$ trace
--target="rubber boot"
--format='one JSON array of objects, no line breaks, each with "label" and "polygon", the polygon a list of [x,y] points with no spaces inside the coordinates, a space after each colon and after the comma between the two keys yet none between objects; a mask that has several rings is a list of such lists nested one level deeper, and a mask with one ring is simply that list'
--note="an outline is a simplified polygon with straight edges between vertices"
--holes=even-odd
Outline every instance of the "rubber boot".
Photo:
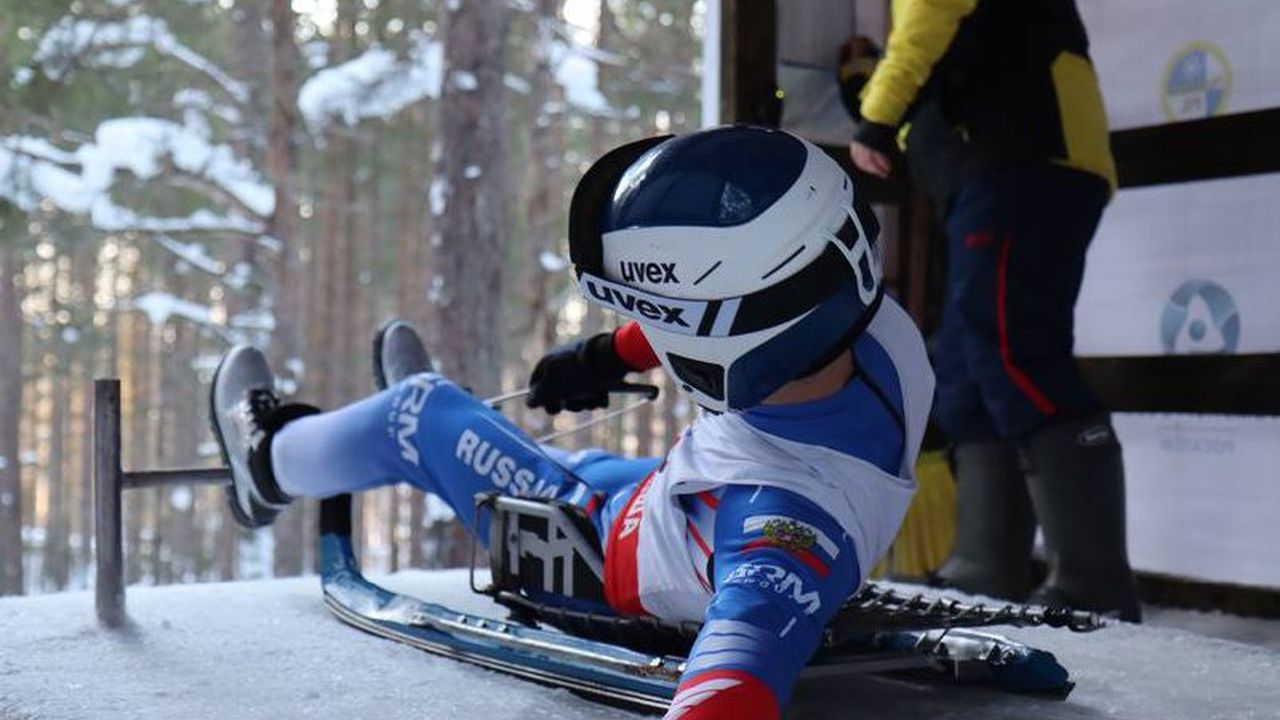
[{"label": "rubber boot", "polygon": [[1030,562],[1036,523],[1015,447],[1004,440],[958,443],[951,452],[952,468],[957,483],[957,502],[955,543],[952,553],[938,574],[944,584],[966,592],[1019,601],[1024,600],[1032,588]]},{"label": "rubber boot", "polygon": [[1044,584],[1031,597],[1036,604],[1071,607],[1108,614],[1118,614],[1123,621],[1140,622],[1141,614],[1134,577],[1127,558],[1124,472],[1120,447],[1107,413],[1053,423],[1030,434],[1021,451],[1032,502],[1042,529],[1050,572]]}]

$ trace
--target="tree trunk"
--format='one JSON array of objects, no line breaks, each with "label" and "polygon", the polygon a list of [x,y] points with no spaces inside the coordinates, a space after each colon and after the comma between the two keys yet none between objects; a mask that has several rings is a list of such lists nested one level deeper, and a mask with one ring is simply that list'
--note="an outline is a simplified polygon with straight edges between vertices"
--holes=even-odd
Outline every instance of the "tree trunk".
[{"label": "tree trunk", "polygon": [[[126,467],[141,468],[154,466],[150,450],[152,437],[148,430],[146,396],[152,358],[148,341],[151,329],[147,318],[132,314],[122,325],[129,337],[129,343],[123,355],[128,359],[128,377],[121,404],[129,409],[124,419],[126,433],[122,439],[123,460]],[[143,539],[150,493],[125,493],[123,504],[125,529],[126,581],[130,583],[137,582],[143,578]],[[144,287],[150,281],[144,268],[138,268],[137,284]]]},{"label": "tree trunk", "polygon": [[[267,153],[268,174],[275,188],[275,208],[269,223],[270,234],[278,242],[281,249],[274,263],[274,301],[276,324],[273,340],[275,367],[282,370],[292,367],[301,356],[302,345],[301,282],[302,276],[299,251],[294,233],[297,215],[296,196],[297,138],[298,114],[296,105],[298,52],[295,42],[296,19],[289,0],[271,0],[270,14],[272,31],[271,96]],[[297,575],[303,571],[303,511],[300,504],[283,512],[275,525],[274,571],[277,576]]]},{"label": "tree trunk", "polygon": [[80,398],[78,415],[79,421],[78,483],[79,487],[76,562],[80,578],[88,577],[88,567],[93,563],[93,509],[94,505],[93,466],[93,428],[92,423],[93,401],[93,374],[91,357],[80,363],[80,370],[77,374]]},{"label": "tree trunk", "polygon": [[[431,175],[430,153],[421,152],[422,140],[434,136],[430,115],[421,104],[412,109],[399,134],[404,146],[401,151],[400,185],[396,204],[396,260],[397,280],[396,315],[414,323],[420,331],[426,331],[426,276],[430,269],[432,224],[431,217],[422,200],[427,197],[427,180]],[[420,569],[426,562],[425,493],[415,488],[410,488],[407,495],[408,512],[408,565]]]},{"label": "tree trunk", "polygon": [[66,589],[69,576],[70,551],[69,544],[69,512],[66,490],[66,457],[65,453],[69,396],[66,378],[66,354],[62,337],[56,332],[51,341],[57,346],[54,355],[57,359],[50,381],[50,392],[52,403],[50,422],[50,447],[46,475],[48,494],[47,518],[43,568],[46,582],[52,589],[60,591]]},{"label": "tree trunk", "polygon": [[507,198],[503,197],[505,106],[503,78],[505,61],[506,5],[500,2],[448,3],[444,13],[445,82],[439,107],[443,150],[438,176],[445,202],[441,246],[437,248],[430,293],[434,318],[430,327],[445,373],[482,394],[500,387],[502,262]]},{"label": "tree trunk", "polygon": [[[0,338],[5,338],[0,344],[0,407],[12,409],[25,407],[22,401],[23,382],[22,365],[24,330],[21,313],[22,289],[16,278],[21,269],[22,257],[17,247],[16,236],[24,220],[5,206],[0,206]],[[21,594],[23,590],[22,496],[20,450],[20,421],[22,414],[18,412],[0,412],[0,596]]]}]

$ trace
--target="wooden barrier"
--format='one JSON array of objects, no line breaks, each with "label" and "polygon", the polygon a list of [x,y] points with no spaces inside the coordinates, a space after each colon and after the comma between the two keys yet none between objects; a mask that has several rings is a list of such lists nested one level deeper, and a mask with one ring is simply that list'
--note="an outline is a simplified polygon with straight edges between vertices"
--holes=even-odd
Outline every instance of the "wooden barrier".
[{"label": "wooden barrier", "polygon": [[121,404],[120,380],[116,379],[97,379],[94,384],[94,509],[96,549],[95,606],[99,622],[108,627],[123,627],[127,622],[125,594],[122,506],[124,490],[182,484],[225,484],[230,482],[229,470],[225,468],[202,468],[132,471],[127,472],[122,469]]}]

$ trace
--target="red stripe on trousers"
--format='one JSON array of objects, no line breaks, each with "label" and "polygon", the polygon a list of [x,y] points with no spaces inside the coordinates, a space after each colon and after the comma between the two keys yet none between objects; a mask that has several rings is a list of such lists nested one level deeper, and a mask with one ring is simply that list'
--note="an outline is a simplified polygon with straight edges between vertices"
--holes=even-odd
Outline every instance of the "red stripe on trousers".
[{"label": "red stripe on trousers", "polygon": [[1009,258],[1013,234],[1010,230],[1006,235],[1002,245],[997,277],[997,312],[1000,354],[1005,371],[1017,388],[1025,394],[1039,412],[1046,415],[1054,415],[1057,411],[1056,406],[1013,361],[1009,338],[1007,318],[1007,278]]},{"label": "red stripe on trousers", "polygon": [[[625,615],[642,615],[646,612],[640,601],[637,554],[643,516],[642,506],[636,507],[637,502],[641,502],[648,489],[653,477],[652,472],[638,487],[614,521],[610,530],[605,560],[605,600],[612,608]],[[629,516],[633,521],[632,529],[624,534]]]},{"label": "red stripe on trousers", "polygon": [[[712,555],[712,550],[706,542],[691,519],[687,519],[686,522],[687,533],[691,536],[703,554],[709,559]],[[713,589],[708,582],[698,570],[694,568],[695,574],[700,584],[709,592],[713,592]],[[705,567],[707,563],[704,561],[703,566]]]},{"label": "red stripe on trousers", "polygon": [[712,550],[703,537],[692,520],[688,519],[686,521],[687,530],[703,554],[709,557],[712,555]]}]

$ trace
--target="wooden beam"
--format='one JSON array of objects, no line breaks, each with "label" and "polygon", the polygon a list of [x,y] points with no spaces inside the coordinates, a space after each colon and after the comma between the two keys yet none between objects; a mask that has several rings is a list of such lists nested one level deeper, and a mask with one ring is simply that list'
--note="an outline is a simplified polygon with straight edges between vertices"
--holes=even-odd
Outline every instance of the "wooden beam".
[{"label": "wooden beam", "polygon": [[780,117],[780,102],[776,96],[776,33],[777,11],[775,0],[722,0],[722,121],[727,122],[743,122],[777,127]]},{"label": "wooden beam", "polygon": [[1088,383],[1110,409],[1124,412],[1209,413],[1259,415],[1275,415],[1280,407],[1280,354],[1250,354],[1246,355],[1191,355],[1099,358],[1080,358],[1080,364]]},{"label": "wooden beam", "polygon": [[1280,171],[1280,113],[1280,108],[1114,132],[1111,136],[1112,147],[1117,163],[1121,188],[1211,179]]},{"label": "wooden beam", "polygon": [[120,380],[107,379],[94,382],[94,410],[95,560],[96,564],[95,587],[95,606],[98,619],[105,627],[118,628],[126,624],[121,505],[122,501],[123,473],[121,466],[121,417]]}]

